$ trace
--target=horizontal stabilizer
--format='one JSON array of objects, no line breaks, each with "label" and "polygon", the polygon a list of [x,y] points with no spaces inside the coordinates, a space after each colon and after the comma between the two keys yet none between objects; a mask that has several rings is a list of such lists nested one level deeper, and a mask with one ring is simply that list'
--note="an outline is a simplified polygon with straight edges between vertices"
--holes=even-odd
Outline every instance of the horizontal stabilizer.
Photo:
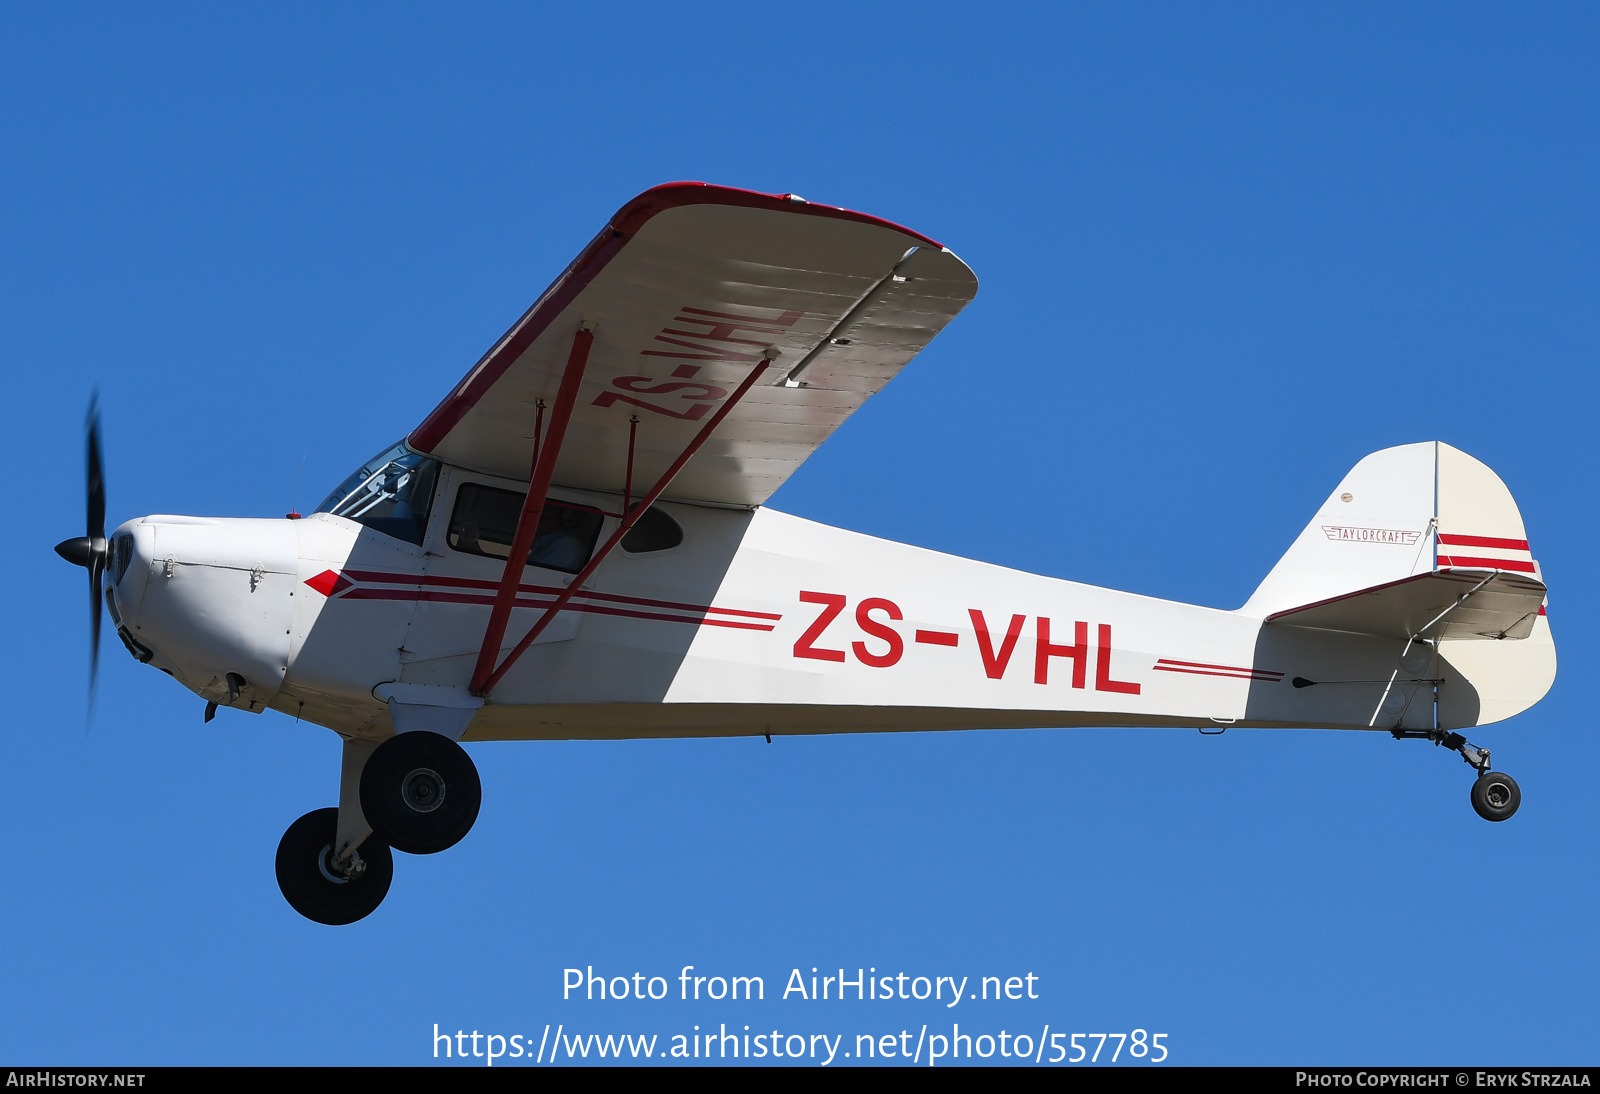
[{"label": "horizontal stabilizer", "polygon": [[1531,634],[1547,591],[1543,583],[1532,576],[1489,569],[1447,568],[1410,577],[1268,615],[1266,622],[1409,639],[1525,639]]}]

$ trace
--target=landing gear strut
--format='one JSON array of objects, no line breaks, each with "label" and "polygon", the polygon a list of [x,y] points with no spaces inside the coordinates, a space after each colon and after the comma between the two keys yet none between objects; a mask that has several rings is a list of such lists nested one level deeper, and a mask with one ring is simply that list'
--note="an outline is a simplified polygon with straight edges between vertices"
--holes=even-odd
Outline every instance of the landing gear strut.
[{"label": "landing gear strut", "polygon": [[1471,790],[1471,800],[1474,810],[1485,820],[1497,822],[1506,820],[1516,813],[1520,805],[1521,796],[1518,784],[1509,775],[1491,770],[1491,757],[1490,750],[1472,745],[1459,733],[1437,729],[1427,730],[1396,730],[1390,732],[1395,739],[1427,739],[1461,754],[1463,761],[1480,773]]}]

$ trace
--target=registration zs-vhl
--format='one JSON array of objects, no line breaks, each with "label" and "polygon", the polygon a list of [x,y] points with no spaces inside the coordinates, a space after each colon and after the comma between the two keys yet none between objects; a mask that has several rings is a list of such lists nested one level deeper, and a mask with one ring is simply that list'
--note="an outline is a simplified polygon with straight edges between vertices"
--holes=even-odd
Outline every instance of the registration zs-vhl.
[{"label": "registration zs-vhl", "polygon": [[1521,791],[1458,731],[1514,716],[1544,695],[1556,671],[1544,584],[1511,493],[1488,467],[1443,442],[1407,444],[1368,455],[1344,478],[1243,608],[1229,612],[1046,578],[824,526],[767,509],[763,503],[846,418],[899,372],[977,293],[971,269],[934,239],[880,219],[798,198],[677,182],[632,199],[405,440],[361,466],[304,520],[144,516],[105,534],[98,421],[90,416],[88,534],[57,549],[89,570],[97,638],[102,600],[126,649],[197,693],[208,705],[281,712],[331,728],[344,739],[338,806],[309,812],[289,827],[277,854],[277,879],[291,906],[323,924],[354,922],[378,907],[393,877],[392,847],[416,855],[444,851],[468,833],[479,811],[480,782],[462,740],[591,739],[1065,726],[1308,727],[1380,731],[1442,743],[1478,769],[1471,804],[1490,821],[1513,815]]}]

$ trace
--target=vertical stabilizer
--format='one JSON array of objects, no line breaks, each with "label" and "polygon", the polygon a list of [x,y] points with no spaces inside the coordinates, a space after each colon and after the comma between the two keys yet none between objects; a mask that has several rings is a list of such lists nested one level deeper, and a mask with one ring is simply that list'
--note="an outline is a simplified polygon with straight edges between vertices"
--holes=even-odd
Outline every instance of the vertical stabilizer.
[{"label": "vertical stabilizer", "polygon": [[1346,476],[1240,611],[1263,618],[1279,611],[1312,604],[1433,570],[1433,533],[1436,493],[1437,443],[1425,442],[1382,450],[1363,458]]},{"label": "vertical stabilizer", "polygon": [[[1240,611],[1278,626],[1302,626],[1402,638],[1437,650],[1438,724],[1443,728],[1464,728],[1504,719],[1531,707],[1549,690],[1555,675],[1555,650],[1542,600],[1544,578],[1532,554],[1520,512],[1505,483],[1485,464],[1440,441],[1383,449],[1364,458],[1346,476]],[[1439,605],[1427,606],[1408,623],[1408,611],[1435,594],[1434,586],[1449,590]]]}]

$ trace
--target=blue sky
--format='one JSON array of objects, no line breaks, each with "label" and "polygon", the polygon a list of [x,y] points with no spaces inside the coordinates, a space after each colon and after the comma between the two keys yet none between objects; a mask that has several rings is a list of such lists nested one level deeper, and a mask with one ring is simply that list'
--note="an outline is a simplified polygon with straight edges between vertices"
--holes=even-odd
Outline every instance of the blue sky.
[{"label": "blue sky", "polygon": [[[1173,1063],[1578,1063],[1596,1059],[1596,739],[1590,687],[1594,470],[1600,17],[1582,5],[597,5],[7,8],[0,22],[0,356],[12,424],[13,566],[0,579],[6,695],[0,1057],[25,1063],[424,1063],[440,1029],[671,1034],[718,1026],[849,1036],[962,1022],[964,1031],[1164,1031]],[[1243,602],[1343,473],[1372,449],[1439,438],[1485,461],[1512,487],[1547,578],[1561,669],[1553,692],[1528,714],[1474,733],[1525,791],[1513,821],[1486,825],[1468,807],[1469,770],[1445,751],[1376,734],[1100,730],[473,746],[486,793],[477,829],[446,855],[400,859],[391,896],[369,920],[339,931],[306,923],[282,902],[271,864],[283,828],[336,793],[337,738],[275,714],[201,719],[202,701],[106,644],[94,727],[83,730],[86,627],[82,578],[49,549],[82,529],[82,413],[96,383],[104,401],[111,523],[149,512],[272,516],[309,503],[419,420],[624,200],[674,178],[789,192],[891,218],[943,241],[975,268],[976,302],[780,490],[773,507],[823,522],[1037,572],[1231,609]],[[964,976],[1037,974],[1040,997],[952,1013],[924,1003],[804,1003],[774,998],[794,967]],[[769,1000],[754,1004],[562,1001],[562,968],[764,976]]]}]

